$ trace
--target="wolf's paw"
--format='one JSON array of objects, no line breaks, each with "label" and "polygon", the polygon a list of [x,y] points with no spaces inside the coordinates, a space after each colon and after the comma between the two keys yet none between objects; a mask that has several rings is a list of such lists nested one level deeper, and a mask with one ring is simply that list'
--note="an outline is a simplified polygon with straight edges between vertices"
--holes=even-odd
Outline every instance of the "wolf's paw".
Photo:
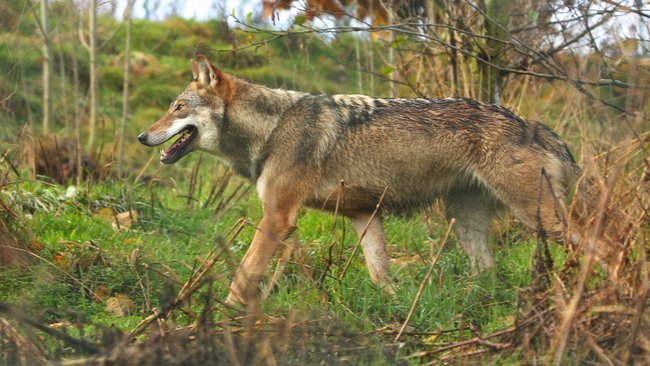
[{"label": "wolf's paw", "polygon": [[240,296],[236,294],[231,291],[230,293],[224,302],[224,304],[232,309],[240,311],[247,311],[253,313],[259,311],[261,304],[260,300],[255,296],[251,296],[249,299],[245,300]]},{"label": "wolf's paw", "polygon": [[381,285],[380,286],[384,293],[388,294],[390,297],[395,298],[397,297],[397,286],[393,281],[389,281],[391,282]]},{"label": "wolf's paw", "polygon": [[226,299],[225,298],[224,304],[234,308],[239,308],[243,307],[247,304],[243,301],[237,296],[231,292],[230,292]]}]

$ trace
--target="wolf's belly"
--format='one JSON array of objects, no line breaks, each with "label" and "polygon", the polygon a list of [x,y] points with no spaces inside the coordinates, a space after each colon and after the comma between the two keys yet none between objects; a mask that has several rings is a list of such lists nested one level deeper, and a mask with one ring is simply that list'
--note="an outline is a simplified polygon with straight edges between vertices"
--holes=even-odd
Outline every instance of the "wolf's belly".
[{"label": "wolf's belly", "polygon": [[444,170],[438,171],[426,171],[413,173],[407,170],[390,175],[385,174],[352,176],[332,175],[325,177],[310,196],[306,203],[310,207],[319,209],[346,211],[373,211],[380,202],[382,208],[397,213],[407,213],[411,211],[430,206],[437,198],[459,187],[465,187],[472,182],[465,172]]}]

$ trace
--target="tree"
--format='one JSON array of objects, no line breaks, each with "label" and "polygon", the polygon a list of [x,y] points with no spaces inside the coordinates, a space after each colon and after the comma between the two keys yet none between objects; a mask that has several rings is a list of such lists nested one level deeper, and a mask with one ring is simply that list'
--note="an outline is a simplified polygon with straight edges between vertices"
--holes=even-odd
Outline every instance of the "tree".
[{"label": "tree", "polygon": [[43,117],[42,126],[44,134],[48,134],[51,120],[52,108],[52,72],[53,56],[51,39],[49,29],[49,21],[48,0],[41,0],[41,20],[39,24],[43,42],[42,50],[43,54]]},{"label": "tree", "polygon": [[122,117],[120,129],[118,154],[119,158],[118,167],[118,176],[123,178],[124,170],[124,153],[125,133],[129,110],[129,106],[128,102],[129,94],[130,62],[131,40],[132,17],[132,13],[135,2],[135,0],[129,0],[124,15],[124,19],[127,24],[124,57],[124,67],[123,90],[122,102],[123,106],[122,113]]},{"label": "tree", "polygon": [[[595,35],[604,34],[607,38],[609,30],[622,26],[620,19],[633,13],[647,20],[650,16],[638,0],[635,6],[628,6],[630,1],[604,1],[580,0],[572,1],[550,0],[533,2],[522,0],[433,1],[417,0],[308,0],[301,2],[294,0],[262,0],[263,14],[274,20],[277,12],[294,7],[302,11],[297,17],[299,27],[289,31],[268,31],[240,21],[247,28],[273,34],[276,39],[284,34],[314,33],[335,35],[346,32],[368,32],[374,41],[387,52],[378,55],[395,53],[395,63],[388,57],[380,77],[409,88],[419,96],[463,95],[498,103],[504,83],[518,76],[526,76],[539,79],[565,81],[587,96],[621,112],[628,113],[628,109],[598,96],[600,88],[625,88],[638,91],[645,87],[612,75],[625,75],[622,65],[611,62],[611,57],[601,52]],[[606,77],[597,74],[596,68],[581,69],[577,66],[587,61],[602,64]],[[334,19],[334,26],[319,27],[305,22],[317,18]],[[576,45],[587,52],[589,57],[583,52],[575,52]],[[479,73],[479,79],[473,77],[477,69]],[[353,18],[355,25],[345,21]],[[644,38],[636,31],[639,40]],[[613,35],[610,39],[617,42]]]},{"label": "tree", "polygon": [[97,16],[97,0],[90,0],[88,18],[89,16],[89,35],[88,50],[90,58],[90,68],[89,72],[90,76],[90,84],[89,88],[90,100],[90,111],[88,125],[88,148],[91,154],[95,154],[96,136],[96,132],[98,117],[98,76],[97,53],[97,28],[96,24]]},{"label": "tree", "polygon": [[[505,29],[507,29],[510,15],[510,8],[512,4],[512,0],[488,0],[479,2],[479,6],[484,15],[484,26],[486,37],[482,58],[494,64],[500,64],[500,58],[504,45],[506,34]],[[479,63],[480,75],[480,99],[495,103],[499,103],[502,83],[502,76],[500,70],[485,63]]]}]

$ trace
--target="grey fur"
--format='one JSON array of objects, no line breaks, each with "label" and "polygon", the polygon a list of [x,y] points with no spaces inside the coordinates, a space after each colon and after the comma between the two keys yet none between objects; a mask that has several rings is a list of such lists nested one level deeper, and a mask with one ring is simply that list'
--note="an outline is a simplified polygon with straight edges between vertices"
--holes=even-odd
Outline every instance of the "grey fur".
[{"label": "grey fur", "polygon": [[[566,218],[555,202],[563,203],[567,190],[581,172],[565,143],[545,125],[535,121],[529,122],[500,106],[464,98],[428,99],[385,99],[356,95],[316,95],[270,88],[250,83],[219,71],[199,55],[195,79],[177,98],[192,106],[184,112],[194,115],[200,135],[213,136],[209,139],[199,138],[195,148],[216,154],[230,164],[236,172],[256,183],[265,210],[260,229],[234,279],[229,301],[248,302],[254,297],[256,282],[260,280],[273,251],[294,227],[298,209],[303,206],[334,211],[340,196],[339,212],[351,218],[358,233],[388,186],[380,214],[391,212],[406,214],[430,205],[439,197],[447,201],[447,217],[457,219],[455,230],[459,242],[467,252],[475,269],[491,268],[493,261],[487,243],[488,226],[495,212],[507,207],[529,228],[543,230],[557,240],[564,239]],[[380,216],[369,225],[368,237],[362,241],[374,283],[392,289],[392,283],[388,277],[388,257]],[[140,137],[152,135],[176,122],[174,111],[170,107],[170,113]],[[548,175],[551,187],[539,178],[543,171]],[[578,240],[578,233],[568,232],[572,241]],[[209,75],[216,75],[216,82]]]}]

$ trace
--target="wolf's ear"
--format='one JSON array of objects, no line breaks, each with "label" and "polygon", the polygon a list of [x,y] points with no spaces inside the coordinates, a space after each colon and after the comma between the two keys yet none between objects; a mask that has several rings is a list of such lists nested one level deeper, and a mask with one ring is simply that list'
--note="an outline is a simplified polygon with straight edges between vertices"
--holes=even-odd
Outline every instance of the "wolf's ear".
[{"label": "wolf's ear", "polygon": [[193,81],[197,81],[199,76],[199,67],[197,62],[193,59],[192,58],[191,63],[193,75]]},{"label": "wolf's ear", "polygon": [[197,55],[196,60],[192,60],[193,79],[200,82],[204,87],[209,88],[214,87],[217,85],[220,72],[219,72],[215,66],[211,64],[205,56],[201,55]]}]

